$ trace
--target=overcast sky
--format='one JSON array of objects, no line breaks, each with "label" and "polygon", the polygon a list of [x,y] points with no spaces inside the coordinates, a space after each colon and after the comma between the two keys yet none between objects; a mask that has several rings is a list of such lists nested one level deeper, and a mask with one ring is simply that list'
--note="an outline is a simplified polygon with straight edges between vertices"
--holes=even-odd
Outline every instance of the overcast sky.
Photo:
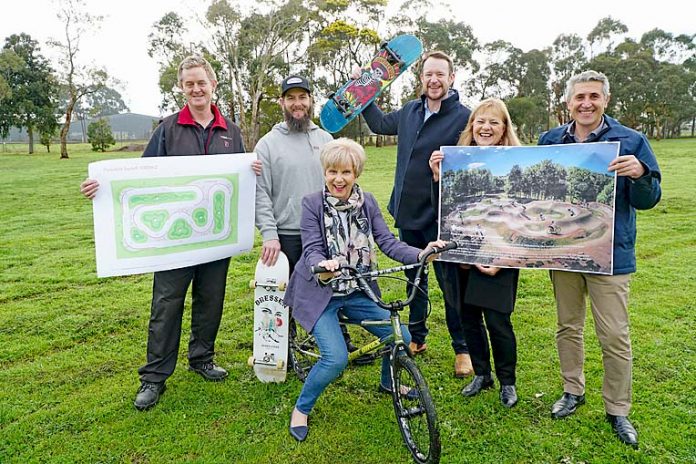
[{"label": "overcast sky", "polygon": [[[693,14],[686,13],[684,1],[660,0],[653,2],[630,0],[596,2],[592,1],[546,0],[541,1],[509,0],[478,1],[448,0],[454,18],[471,26],[476,37],[483,43],[499,39],[505,40],[524,50],[549,46],[560,33],[577,33],[584,38],[602,17],[610,16],[623,22],[629,29],[628,36],[638,40],[643,33],[657,27],[674,34],[695,34],[696,30]],[[183,17],[202,16],[210,2],[205,0],[86,0],[90,13],[106,16],[97,33],[83,39],[80,61],[105,67],[110,74],[123,82],[120,91],[132,112],[156,116],[160,114],[157,64],[147,54],[147,37],[155,23],[168,11],[175,11]],[[0,38],[4,44],[5,37],[15,33],[25,32],[40,42],[43,53],[50,58],[53,52],[45,43],[48,38],[62,39],[62,23],[56,18],[57,6],[53,0],[20,0],[4,2],[0,22]],[[433,11],[434,19],[448,15],[446,9]],[[393,9],[401,0],[390,0]],[[241,0],[245,5],[253,4],[251,0]]]}]

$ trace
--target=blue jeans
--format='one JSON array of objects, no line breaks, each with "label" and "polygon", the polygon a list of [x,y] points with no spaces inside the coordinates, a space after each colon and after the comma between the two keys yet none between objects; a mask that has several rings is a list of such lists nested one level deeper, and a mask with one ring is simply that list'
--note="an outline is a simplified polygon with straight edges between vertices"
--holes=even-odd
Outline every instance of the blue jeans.
[{"label": "blue jeans", "polygon": [[[320,350],[321,356],[319,360],[312,368],[306,379],[295,406],[301,413],[309,415],[319,397],[331,382],[339,376],[348,364],[348,353],[339,324],[338,315],[339,310],[352,323],[359,323],[365,320],[389,320],[390,312],[380,308],[361,291],[356,291],[346,296],[333,297],[313,328],[312,333]],[[389,362],[389,356],[385,355],[382,361],[381,372],[381,385],[391,389],[391,382]],[[365,327],[368,331],[380,339],[384,339],[392,333],[391,325]],[[410,335],[406,326],[402,324],[401,328],[403,337],[406,344],[410,342]]]}]

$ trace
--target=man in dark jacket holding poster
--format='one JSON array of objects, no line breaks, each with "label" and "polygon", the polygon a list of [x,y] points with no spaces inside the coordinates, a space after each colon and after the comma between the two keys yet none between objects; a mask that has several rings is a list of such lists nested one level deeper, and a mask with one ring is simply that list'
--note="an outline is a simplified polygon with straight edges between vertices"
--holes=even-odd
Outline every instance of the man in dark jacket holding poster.
[{"label": "man in dark jacket holding poster", "polygon": [[636,235],[636,210],[650,209],[659,202],[661,195],[661,173],[654,154],[645,136],[623,125],[604,114],[610,99],[609,82],[604,74],[589,70],[572,77],[566,86],[566,100],[572,121],[545,133],[539,138],[539,145],[616,141],[620,142],[620,155],[609,164],[608,171],[617,173],[615,204],[613,260],[613,276],[550,270],[557,307],[557,325],[556,338],[564,387],[564,395],[552,406],[551,415],[556,419],[571,415],[585,400],[584,356],[583,335],[586,308],[584,295],[589,294],[595,327],[602,350],[604,370],[603,395],[606,417],[619,439],[626,444],[638,446],[637,432],[627,417],[631,407],[632,381],[632,356],[629,332],[628,301],[630,276],[636,269],[635,249]]},{"label": "man in dark jacket holding poster", "polygon": [[[441,51],[432,51],[423,56],[420,76],[423,92],[420,99],[410,101],[397,111],[385,114],[374,104],[367,106],[362,114],[373,133],[385,135],[398,135],[397,158],[394,186],[387,211],[393,216],[401,240],[414,247],[423,248],[430,242],[436,240],[438,232],[437,213],[431,203],[431,172],[428,162],[431,154],[442,146],[455,145],[468,121],[471,111],[460,103],[458,92],[452,88],[455,76],[452,59]],[[445,301],[446,319],[455,353],[455,376],[460,377],[473,372],[463,331],[457,309]],[[428,332],[426,324],[428,306],[427,299],[427,280],[423,279],[421,287],[426,293],[418,293],[410,307],[409,330],[412,336],[411,349],[415,354],[426,350],[425,340]],[[448,268],[436,262],[433,267],[440,284],[448,277]],[[406,271],[407,277],[412,281],[415,272]]]},{"label": "man in dark jacket holding poster", "polygon": [[[228,376],[227,371],[213,362],[215,342],[221,320],[230,257],[215,261],[154,273],[153,292],[148,333],[147,363],[139,369],[141,385],[137,392],[134,403],[135,409],[144,410],[156,405],[165,389],[165,382],[174,371],[177,360],[185,300],[188,289],[192,284],[191,332],[188,350],[189,369],[210,381],[222,381]],[[209,62],[200,56],[195,55],[184,58],[178,69],[179,86],[186,97],[186,105],[178,112],[163,119],[155,130],[144,152],[142,157],[245,153],[239,127],[221,114],[212,101],[217,82],[215,73]],[[98,181],[87,178],[81,185],[81,193],[92,200],[99,187]],[[259,162],[255,162],[254,171],[260,172]]]}]

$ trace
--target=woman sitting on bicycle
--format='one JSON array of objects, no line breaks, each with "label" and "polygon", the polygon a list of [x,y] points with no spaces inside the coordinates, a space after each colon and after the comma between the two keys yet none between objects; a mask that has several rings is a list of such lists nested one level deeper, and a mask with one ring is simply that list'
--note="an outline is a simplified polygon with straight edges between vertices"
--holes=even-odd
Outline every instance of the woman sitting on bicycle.
[{"label": "woman sitting on bicycle", "polygon": [[[389,320],[389,312],[380,308],[359,289],[355,280],[334,281],[329,285],[321,285],[335,276],[332,271],[316,276],[311,272],[311,266],[321,266],[335,272],[341,263],[353,265],[362,273],[377,267],[376,245],[389,257],[404,264],[417,263],[423,251],[398,241],[387,227],[375,198],[369,193],[363,191],[355,182],[362,172],[365,160],[364,148],[352,140],[341,138],[325,144],[320,156],[325,178],[325,187],[323,191],[305,196],[302,203],[301,230],[303,252],[292,276],[284,299],[292,309],[294,319],[315,337],[321,356],[308,374],[292,414],[289,432],[297,441],[303,441],[308,434],[307,419],[318,398],[328,385],[342,373],[348,362],[348,353],[339,325],[338,310],[354,324],[366,320]],[[380,391],[392,393],[388,356],[382,361]],[[393,332],[390,326],[367,326],[367,330],[382,340]],[[410,342],[410,334],[403,324],[401,328],[406,345]],[[443,247],[445,242],[430,242],[429,247]],[[378,295],[378,286],[374,281],[369,284]]]}]

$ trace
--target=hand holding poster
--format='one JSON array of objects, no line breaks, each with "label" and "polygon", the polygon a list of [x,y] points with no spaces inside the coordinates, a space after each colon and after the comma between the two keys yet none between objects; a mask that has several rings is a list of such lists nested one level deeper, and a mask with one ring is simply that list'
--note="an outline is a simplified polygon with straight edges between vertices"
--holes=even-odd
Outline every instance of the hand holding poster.
[{"label": "hand holding poster", "polygon": [[591,143],[525,147],[496,146],[492,147],[464,146],[442,147],[444,158],[441,169],[439,216],[440,239],[455,240],[460,247],[442,255],[442,260],[513,268],[540,268],[608,274],[612,273],[615,174],[607,171],[608,165],[618,154],[619,142]]},{"label": "hand holding poster", "polygon": [[100,186],[93,200],[93,208],[97,271],[99,277],[134,274],[173,269],[217,260],[250,250],[253,246],[255,191],[256,179],[251,167],[255,153],[230,155],[157,157],[101,161],[89,164],[89,177],[98,181]]}]

